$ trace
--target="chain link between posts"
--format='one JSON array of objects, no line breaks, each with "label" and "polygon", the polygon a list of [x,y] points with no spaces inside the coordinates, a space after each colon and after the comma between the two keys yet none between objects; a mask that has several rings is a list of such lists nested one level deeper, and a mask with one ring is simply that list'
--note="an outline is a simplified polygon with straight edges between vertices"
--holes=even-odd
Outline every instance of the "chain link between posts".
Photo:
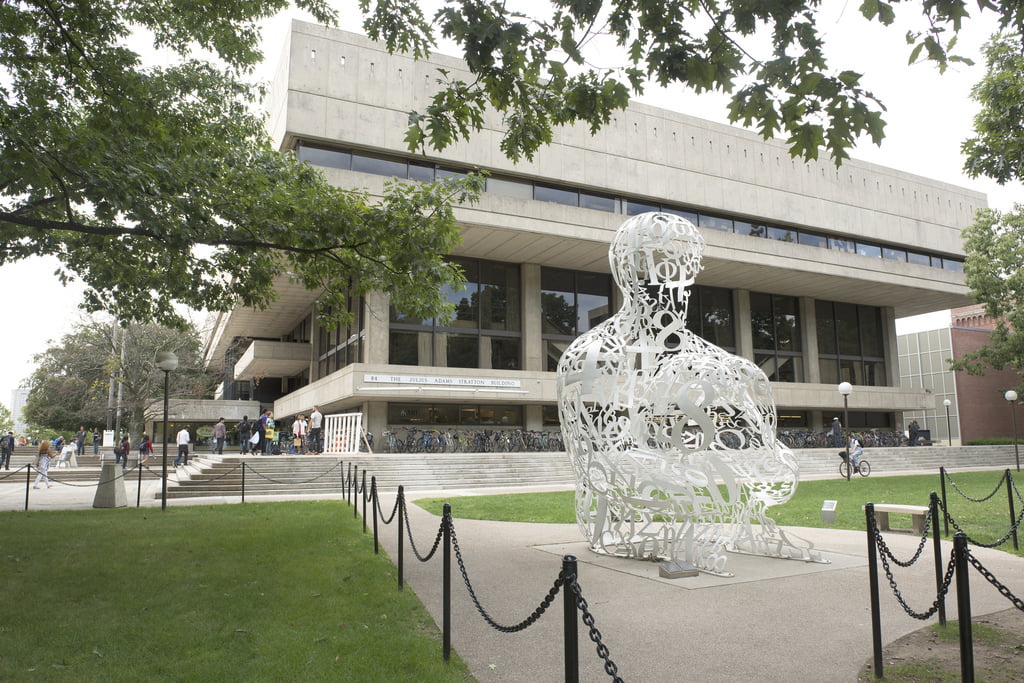
[{"label": "chain link between posts", "polygon": [[[884,541],[873,516],[869,518],[870,529],[874,542],[879,549],[879,555],[891,589],[897,600],[910,617],[920,620],[926,620],[932,617],[938,610],[948,593],[955,570],[955,553],[951,554],[944,577],[936,598],[927,612],[917,612],[911,608],[903,597],[896,582],[888,560],[892,555]],[[914,560],[902,566],[909,566],[917,559],[917,555]]]},{"label": "chain link between posts", "polygon": [[953,517],[945,508],[940,499],[939,504],[943,511],[945,517],[956,530],[964,535],[970,544],[980,547],[991,548],[995,548],[1002,545],[1008,541],[1019,527],[1024,517],[1024,505],[1013,524],[1004,536],[993,543],[989,544],[977,541],[969,536],[959,525]]},{"label": "chain link between posts", "polygon": [[1024,611],[1024,602],[1016,596],[1003,584],[985,567],[981,563],[968,548],[967,555],[969,561],[979,573],[1019,610]]},{"label": "chain link between posts", "polygon": [[982,498],[972,498],[962,491],[956,483],[951,477],[948,471],[943,470],[943,474],[954,490],[961,496],[969,501],[978,503],[987,501],[996,495],[1005,483],[1005,477],[1001,477],[999,483],[993,491],[989,495]]}]

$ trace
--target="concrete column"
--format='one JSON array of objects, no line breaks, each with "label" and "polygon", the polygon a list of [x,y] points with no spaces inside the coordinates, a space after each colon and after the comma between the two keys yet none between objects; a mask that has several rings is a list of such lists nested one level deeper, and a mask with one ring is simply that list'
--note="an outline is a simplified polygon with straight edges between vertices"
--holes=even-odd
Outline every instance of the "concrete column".
[{"label": "concrete column", "polygon": [[127,500],[124,477],[124,471],[120,465],[112,463],[104,463],[101,468],[100,476],[93,503],[93,508],[118,508],[127,506]]},{"label": "concrete column", "polygon": [[754,353],[752,335],[750,299],[750,291],[735,289],[732,292],[735,325],[736,355],[754,362]]},{"label": "concrete column", "polygon": [[884,354],[886,366],[886,386],[896,387],[900,386],[898,346],[895,324],[895,312],[893,307],[881,307],[881,324],[883,332]]},{"label": "concrete column", "polygon": [[387,403],[382,401],[369,401],[363,404],[362,410],[364,417],[364,428],[369,432],[373,433],[374,437],[374,451],[377,452],[383,447],[384,441],[384,432],[387,428]]},{"label": "concrete column", "polygon": [[389,297],[383,292],[370,292],[364,298],[364,326],[363,349],[363,361],[368,364],[387,364],[389,356]]},{"label": "concrete column", "polygon": [[532,431],[541,431],[543,427],[542,405],[531,403],[524,406],[524,429]]},{"label": "concrete column", "polygon": [[536,264],[529,264],[523,263],[521,267],[521,309],[522,331],[522,369],[528,371],[541,371],[545,369],[542,338],[541,289],[541,267]]},{"label": "concrete column", "polygon": [[801,324],[801,333],[803,341],[803,358],[804,382],[813,383],[821,383],[818,348],[815,301],[812,297],[799,297],[799,308]]},{"label": "concrete column", "polygon": [[318,318],[318,306],[314,304],[311,308],[309,315],[310,319],[310,362],[308,372],[308,376],[311,383],[319,379],[318,372],[320,349],[320,335],[321,327]]}]

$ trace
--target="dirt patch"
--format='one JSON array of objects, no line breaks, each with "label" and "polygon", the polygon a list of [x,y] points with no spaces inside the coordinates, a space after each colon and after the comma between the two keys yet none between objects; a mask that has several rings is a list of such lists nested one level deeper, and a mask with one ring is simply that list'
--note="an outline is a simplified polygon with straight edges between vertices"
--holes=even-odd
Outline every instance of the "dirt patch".
[{"label": "dirt patch", "polygon": [[[884,680],[901,682],[934,681],[961,681],[961,667],[958,624],[950,620],[946,627],[930,626],[903,637],[883,648],[883,668]],[[1012,608],[1007,610],[973,619],[972,626],[974,669],[975,679],[992,683],[1019,681],[1024,670],[1024,611]],[[859,681],[875,681],[872,659],[868,659]]]}]

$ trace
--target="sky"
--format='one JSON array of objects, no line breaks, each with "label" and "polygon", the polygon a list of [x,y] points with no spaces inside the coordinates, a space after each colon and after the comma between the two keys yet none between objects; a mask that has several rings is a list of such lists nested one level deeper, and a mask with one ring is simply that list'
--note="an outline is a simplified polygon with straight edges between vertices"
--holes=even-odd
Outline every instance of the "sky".
[{"label": "sky", "polygon": [[[984,72],[979,49],[995,28],[994,20],[985,16],[967,24],[959,39],[958,53],[975,59],[975,66],[954,65],[941,76],[931,64],[907,65],[908,49],[904,39],[905,28],[872,26],[855,15],[857,3],[826,3],[835,14],[819,19],[836,70],[851,68],[864,74],[863,85],[886,104],[886,137],[880,148],[865,140],[850,156],[984,192],[992,208],[1010,209],[1015,202],[1024,202],[1024,191],[1020,185],[1001,187],[990,181],[969,179],[962,174],[961,142],[971,135],[971,123],[978,106],[969,98],[970,90]],[[31,358],[82,322],[77,307],[82,287],[63,287],[53,275],[56,262],[35,259],[0,267],[0,288],[3,304],[0,314],[6,323],[0,341],[0,403],[10,406],[11,393],[36,367]],[[648,93],[642,100],[654,105],[726,123],[724,97],[661,91]],[[268,74],[280,55],[289,17],[281,16],[267,22],[264,43]],[[936,328],[949,324],[947,311],[897,321],[897,333]],[[341,25],[351,31],[354,22],[342,20]]]}]

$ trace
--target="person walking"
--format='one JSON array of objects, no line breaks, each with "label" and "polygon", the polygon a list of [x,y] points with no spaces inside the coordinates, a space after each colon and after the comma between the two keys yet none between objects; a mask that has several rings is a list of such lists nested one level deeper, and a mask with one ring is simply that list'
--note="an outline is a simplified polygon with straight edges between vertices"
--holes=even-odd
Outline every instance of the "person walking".
[{"label": "person walking", "polygon": [[7,434],[0,438],[0,468],[7,470],[10,470],[10,461],[15,445],[15,441],[13,436],[13,432],[9,431]]},{"label": "person walking", "polygon": [[94,455],[99,455],[99,448],[102,442],[102,437],[100,432],[98,428],[93,430],[92,437],[92,443],[93,447]]},{"label": "person walking", "polygon": [[314,406],[309,419],[308,426],[309,448],[310,452],[314,454],[320,454],[322,451],[322,429],[323,415],[319,410],[318,406]]},{"label": "person walking", "polygon": [[188,465],[188,460],[190,437],[189,431],[187,426],[184,426],[177,434],[176,440],[178,447],[178,454],[173,463],[175,467],[180,466],[181,462],[186,466]]},{"label": "person walking", "polygon": [[131,447],[130,437],[126,434],[115,448],[114,452],[115,456],[115,465],[121,462],[123,471],[126,469]]},{"label": "person walking", "polygon": [[251,445],[250,440],[252,436],[253,426],[248,420],[247,416],[243,416],[242,421],[237,426],[237,430],[239,434],[240,448],[240,454],[245,455],[249,453]]},{"label": "person walking", "polygon": [[47,488],[53,487],[48,478],[48,469],[53,454],[51,450],[51,443],[48,439],[40,442],[36,460],[34,464],[38,472],[33,488],[38,489],[41,481],[45,481]]},{"label": "person walking", "polygon": [[85,452],[86,442],[89,435],[84,426],[80,426],[75,438],[77,439],[76,448],[78,457],[84,456]]},{"label": "person walking", "polygon": [[918,423],[916,420],[912,420],[908,427],[908,434],[909,446],[916,446],[918,441],[920,429]]},{"label": "person walking", "polygon": [[307,422],[303,414],[299,414],[292,424],[292,431],[293,443],[298,454],[305,454],[306,450]]},{"label": "person walking", "polygon": [[224,444],[226,440],[226,429],[225,418],[221,417],[214,427],[213,436],[215,443],[214,452],[222,456]]},{"label": "person walking", "polygon": [[842,447],[843,443],[842,432],[842,425],[838,417],[834,417],[832,423],[830,433],[830,438],[831,442],[834,447]]},{"label": "person walking", "polygon": [[139,449],[139,465],[141,466],[147,464],[149,456],[153,453],[153,445],[148,435],[143,434]]}]

